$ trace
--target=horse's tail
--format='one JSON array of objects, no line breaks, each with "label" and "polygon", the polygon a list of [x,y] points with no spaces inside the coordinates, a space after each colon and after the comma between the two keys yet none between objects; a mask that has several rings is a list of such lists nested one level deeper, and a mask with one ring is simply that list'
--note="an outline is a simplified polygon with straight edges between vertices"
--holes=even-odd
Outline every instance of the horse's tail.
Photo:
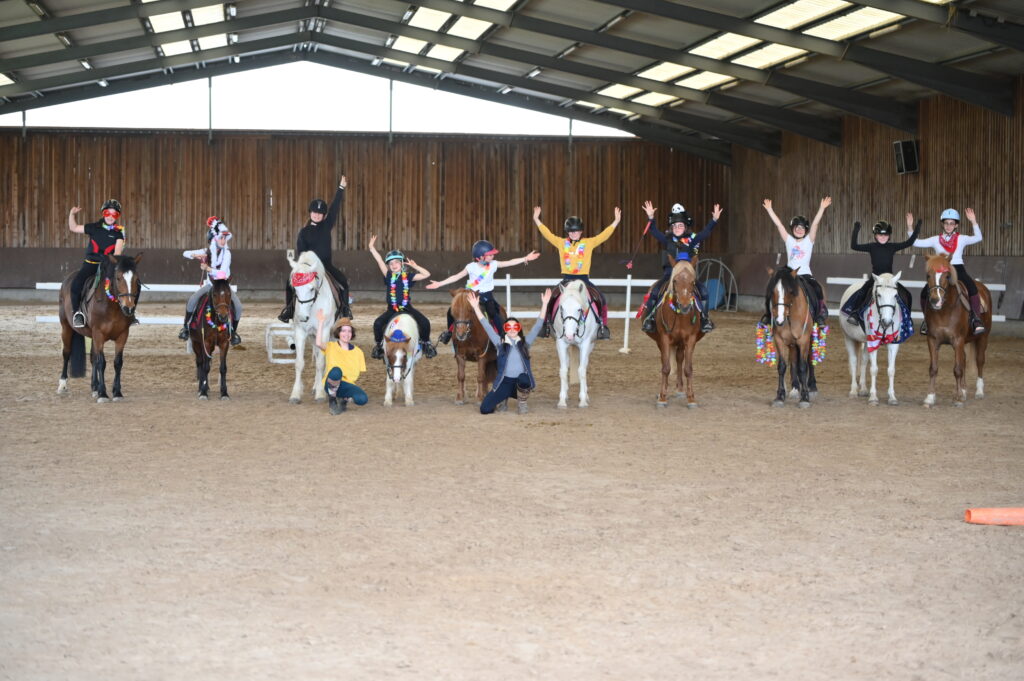
[{"label": "horse's tail", "polygon": [[71,338],[70,361],[70,376],[74,378],[81,378],[85,376],[85,340],[84,336],[78,333],[73,333]]}]

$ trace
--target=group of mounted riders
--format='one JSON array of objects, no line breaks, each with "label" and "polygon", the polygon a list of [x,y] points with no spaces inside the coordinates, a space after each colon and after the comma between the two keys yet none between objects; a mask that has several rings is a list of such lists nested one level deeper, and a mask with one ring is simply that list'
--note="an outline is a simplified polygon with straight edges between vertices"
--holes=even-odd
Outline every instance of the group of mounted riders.
[{"label": "group of mounted riders", "polygon": [[[558,250],[562,280],[554,294],[546,293],[536,328],[524,337],[520,320],[505,317],[493,294],[495,273],[502,268],[528,263],[540,257],[536,250],[514,260],[495,260],[498,250],[489,240],[478,240],[471,248],[472,260],[462,270],[440,281],[431,280],[424,288],[436,289],[466,277],[465,288],[473,292],[473,304],[498,350],[499,372],[486,405],[491,412],[497,397],[531,390],[534,384],[527,350],[536,337],[548,337],[560,294],[574,279],[582,282],[589,294],[590,310],[600,322],[597,339],[609,339],[607,299],[589,278],[593,252],[612,236],[622,217],[616,206],[613,221],[595,237],[583,238],[583,220],[573,215],[564,220],[562,237],[555,234],[541,221],[541,207],[534,207],[533,220],[542,237]],[[318,332],[317,345],[328,355],[330,365],[325,378],[335,414],[345,403],[339,393],[365,403],[365,393],[350,388],[366,365],[353,342],[348,279],[332,260],[333,231],[344,201],[347,179],[342,175],[331,203],[318,198],[309,203],[309,218],[297,235],[295,256],[310,250],[316,254],[332,282],[338,302],[338,315],[326,339]],[[909,236],[905,241],[891,242],[893,227],[881,220],[872,227],[873,242],[857,243],[861,224],[856,222],[851,236],[851,249],[869,254],[872,274],[892,274],[895,253],[912,245],[947,254],[959,280],[965,284],[970,302],[970,327],[976,335],[985,332],[976,284],[964,268],[963,248],[983,240],[973,209],[964,211],[974,230],[971,236],[959,233],[960,214],[952,208],[941,213],[941,234],[920,240],[921,222],[908,213],[906,219]],[[638,313],[644,332],[655,332],[655,311],[678,261],[692,262],[717,225],[723,209],[716,203],[707,224],[696,232],[693,218],[680,203],[672,205],[665,234],[657,228],[654,205],[648,200],[641,206],[648,219],[642,235],[649,233],[661,244],[662,275],[650,288]],[[398,314],[408,314],[415,320],[424,357],[437,356],[430,338],[430,320],[411,305],[411,292],[416,283],[430,278],[431,273],[396,248],[380,256],[374,235],[367,245],[380,270],[385,290],[385,310],[373,322],[374,344],[370,357],[381,359],[386,326]],[[122,207],[112,198],[101,205],[101,220],[83,225],[76,222],[80,207],[71,208],[68,221],[70,231],[88,235],[90,240],[82,266],[70,282],[71,326],[80,329],[86,325],[82,295],[88,281],[96,278],[104,258],[121,256],[125,241],[125,228],[119,223]],[[809,266],[820,222],[832,199],[824,197],[812,222],[800,214],[790,220],[788,231],[773,209],[770,198],[762,204],[785,244],[788,268],[797,274],[806,293],[814,322],[824,324],[827,318],[826,299]],[[207,219],[206,247],[183,252],[185,258],[200,260],[204,284],[189,298],[179,339],[186,340],[200,304],[216,281],[231,279],[230,229],[219,217]],[[863,327],[864,312],[870,303],[871,279],[844,304],[842,312]],[[699,311],[702,334],[715,329],[708,315],[708,294],[697,280],[694,302]],[[231,297],[230,344],[242,342],[236,330],[243,308],[234,292]],[[283,323],[292,320],[296,296],[290,282],[285,287],[285,305],[278,317]],[[454,321],[449,307],[446,328],[437,339],[442,345],[451,341]],[[909,315],[911,296],[900,284],[900,300]],[[766,299],[766,323],[770,318],[771,284]]]}]

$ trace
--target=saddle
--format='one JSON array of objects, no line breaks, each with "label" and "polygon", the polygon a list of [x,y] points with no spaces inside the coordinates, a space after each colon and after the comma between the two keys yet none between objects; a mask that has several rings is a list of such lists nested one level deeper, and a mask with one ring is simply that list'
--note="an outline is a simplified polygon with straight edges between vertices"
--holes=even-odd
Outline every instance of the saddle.
[{"label": "saddle", "polygon": [[[966,286],[963,282],[957,280],[958,298],[963,308],[969,312],[973,311],[972,310]],[[983,298],[979,296],[979,301],[981,306],[982,312],[988,312],[988,307]]]},{"label": "saddle", "polygon": [[90,307],[89,302],[97,289],[101,278],[101,273],[98,268],[96,275],[88,279],[83,287],[80,301],[73,301],[73,309],[77,306],[78,310],[82,313],[85,319],[85,326],[89,328],[91,319]]}]

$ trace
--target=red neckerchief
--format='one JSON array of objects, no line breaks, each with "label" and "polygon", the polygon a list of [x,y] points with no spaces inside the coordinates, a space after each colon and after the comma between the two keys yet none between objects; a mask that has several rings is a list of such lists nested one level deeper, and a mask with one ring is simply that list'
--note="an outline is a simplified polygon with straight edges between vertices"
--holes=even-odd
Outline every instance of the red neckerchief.
[{"label": "red neckerchief", "polygon": [[957,247],[958,239],[959,235],[958,231],[954,231],[951,235],[948,236],[944,233],[940,234],[940,244],[948,253],[953,254]]}]

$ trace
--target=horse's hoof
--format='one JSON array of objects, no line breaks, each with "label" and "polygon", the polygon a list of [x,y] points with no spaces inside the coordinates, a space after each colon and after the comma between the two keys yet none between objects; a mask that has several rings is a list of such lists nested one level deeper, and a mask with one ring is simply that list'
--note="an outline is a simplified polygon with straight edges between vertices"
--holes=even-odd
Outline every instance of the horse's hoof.
[{"label": "horse's hoof", "polygon": [[456,404],[454,405],[461,406],[465,404],[464,400],[457,400],[453,403]]},{"label": "horse's hoof", "polygon": [[202,395],[201,393],[198,397],[199,400],[201,400],[205,401],[209,399],[207,395]]},{"label": "horse's hoof", "polygon": [[873,407],[877,407],[879,404],[879,402],[877,398],[868,401],[868,405]]},{"label": "horse's hoof", "polygon": [[688,402],[687,404],[687,408],[690,409],[697,409],[698,407],[698,403],[694,402]]},{"label": "horse's hoof", "polygon": [[975,393],[974,399],[979,400],[984,399],[985,396],[984,393]]},{"label": "horse's hoof", "polygon": [[892,406],[896,406],[900,405],[898,400],[894,398],[890,398],[887,402],[888,405]]},{"label": "horse's hoof", "polygon": [[858,397],[867,397],[870,393],[866,390],[860,390],[856,393]]},{"label": "horse's hoof", "polygon": [[98,397],[97,399],[97,403],[104,403],[109,402],[109,398],[105,397]]},{"label": "horse's hoof", "polygon": [[589,407],[589,403],[587,403],[581,402],[580,404],[579,402],[578,408],[582,409],[587,408]]},{"label": "horse's hoof", "polygon": [[565,403],[558,403],[557,406],[558,409],[567,409],[567,404]]},{"label": "horse's hoof", "polygon": [[124,400],[124,397],[122,396],[116,396],[112,398],[113,403],[114,402],[120,402]]},{"label": "horse's hoof", "polygon": [[657,401],[656,403],[656,407],[661,408],[667,408],[668,404],[667,400],[663,402],[661,401]]},{"label": "horse's hoof", "polygon": [[301,399],[299,398],[290,398],[289,401],[290,404],[296,405],[301,403]]},{"label": "horse's hoof", "polygon": [[801,409],[806,409],[810,407],[811,405],[809,401],[802,401],[798,403],[798,407]]},{"label": "horse's hoof", "polygon": [[219,398],[223,401],[230,401],[231,398],[227,395],[223,395]]},{"label": "horse's hoof", "polygon": [[94,398],[98,398],[99,394],[98,391],[94,390],[91,392],[91,396]]},{"label": "horse's hoof", "polygon": [[959,408],[964,407],[964,402],[962,401],[954,401],[953,404],[954,407],[958,407]]},{"label": "horse's hoof", "polygon": [[775,399],[771,404],[771,406],[775,408],[779,408],[784,407],[784,401],[779,399]]}]

